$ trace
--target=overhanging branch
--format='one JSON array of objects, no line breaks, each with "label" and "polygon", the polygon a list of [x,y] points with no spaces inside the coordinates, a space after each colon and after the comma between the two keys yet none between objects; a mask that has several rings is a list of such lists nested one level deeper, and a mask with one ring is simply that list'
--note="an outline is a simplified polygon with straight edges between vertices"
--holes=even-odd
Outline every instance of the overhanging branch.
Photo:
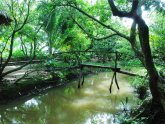
[{"label": "overhanging branch", "polygon": [[85,30],[74,18],[72,18],[75,23],[86,35],[90,38],[94,40],[99,40],[97,41],[101,40],[105,40],[109,38],[117,35],[118,34],[111,34],[107,36],[103,37],[98,37],[94,36]]},{"label": "overhanging branch", "polygon": [[102,26],[113,31],[114,32],[119,36],[127,40],[130,40],[129,37],[122,33],[118,31],[109,25],[107,25],[95,18],[86,12],[74,5],[70,4],[63,4],[61,5],[54,5],[57,6],[63,6],[70,7],[75,9],[84,15],[96,22]]}]

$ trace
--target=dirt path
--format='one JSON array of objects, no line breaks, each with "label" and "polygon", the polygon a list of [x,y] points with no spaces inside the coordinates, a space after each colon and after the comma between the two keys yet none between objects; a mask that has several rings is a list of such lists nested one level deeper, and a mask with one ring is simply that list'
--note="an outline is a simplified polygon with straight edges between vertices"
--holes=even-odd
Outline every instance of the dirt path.
[{"label": "dirt path", "polygon": [[[9,74],[3,78],[5,79],[11,83],[13,83],[18,79],[26,75],[27,73],[29,77],[30,75],[31,77],[37,75],[38,73],[38,72],[33,70],[35,70],[35,64],[30,64],[32,65],[29,65],[19,70]],[[5,72],[10,71],[8,70],[12,70],[19,67],[19,65],[15,65],[17,66],[13,65],[11,66],[7,66],[4,71]]]}]

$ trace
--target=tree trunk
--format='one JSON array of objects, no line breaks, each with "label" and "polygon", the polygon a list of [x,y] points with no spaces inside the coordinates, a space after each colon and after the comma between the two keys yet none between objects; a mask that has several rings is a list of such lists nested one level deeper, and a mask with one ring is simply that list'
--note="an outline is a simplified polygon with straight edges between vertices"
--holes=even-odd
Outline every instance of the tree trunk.
[{"label": "tree trunk", "polygon": [[48,51],[50,56],[51,56],[53,51],[52,48],[52,34],[50,33],[48,33]]},{"label": "tree trunk", "polygon": [[[144,64],[145,67],[149,75],[149,86],[153,99],[153,105],[157,104],[160,108],[164,108],[164,113],[165,111],[165,96],[164,92],[165,92],[162,87],[165,85],[165,81],[159,75],[154,65],[153,58],[151,52],[151,50],[149,42],[149,29],[145,22],[137,13],[138,4],[138,0],[134,0],[132,6],[132,8],[130,12],[125,12],[118,10],[116,6],[115,5],[113,0],[108,0],[109,3],[112,11],[113,15],[121,17],[125,17],[132,18],[134,21],[138,26],[139,35],[139,39],[141,47],[142,52],[141,50],[143,56],[140,56],[139,58]],[[132,37],[131,36],[129,41],[131,44],[133,46],[134,41],[131,40],[137,38],[133,35],[136,35],[134,34],[129,35],[134,37]],[[133,49],[136,55],[137,54],[138,54],[136,50],[137,49]],[[134,32],[136,31],[132,32],[130,33],[136,33]],[[140,58],[142,57],[143,59]]]},{"label": "tree trunk", "polygon": [[139,16],[135,17],[135,19],[136,23],[137,21],[139,33],[139,38],[142,50],[144,57],[145,68],[146,68],[149,75],[149,84],[152,96],[153,96],[153,100],[159,102],[160,102],[160,97],[158,89],[158,82],[159,76],[157,71],[154,65],[153,58],[151,54],[151,51],[149,43],[149,31],[148,27],[145,23],[143,19],[140,17]]}]

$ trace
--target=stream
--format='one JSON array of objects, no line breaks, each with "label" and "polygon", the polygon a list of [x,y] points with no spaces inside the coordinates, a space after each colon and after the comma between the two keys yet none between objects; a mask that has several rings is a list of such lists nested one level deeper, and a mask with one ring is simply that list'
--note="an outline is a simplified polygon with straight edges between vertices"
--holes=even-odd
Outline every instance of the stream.
[{"label": "stream", "polygon": [[[109,92],[109,87],[111,80],[112,72],[102,72],[94,75],[89,75],[85,77],[84,87],[83,85],[79,90],[77,87],[78,79],[73,81],[70,83],[62,87],[56,88],[51,89],[45,92],[27,99],[20,99],[6,105],[0,106],[0,124],[118,124],[116,118],[116,114],[121,111],[125,109],[129,110],[137,105],[137,99],[134,93],[133,94],[133,89],[128,82],[128,76],[120,74],[116,75],[119,83],[120,89],[118,91],[115,84],[113,84],[111,95]],[[128,99],[128,103],[123,105],[124,102]]]}]

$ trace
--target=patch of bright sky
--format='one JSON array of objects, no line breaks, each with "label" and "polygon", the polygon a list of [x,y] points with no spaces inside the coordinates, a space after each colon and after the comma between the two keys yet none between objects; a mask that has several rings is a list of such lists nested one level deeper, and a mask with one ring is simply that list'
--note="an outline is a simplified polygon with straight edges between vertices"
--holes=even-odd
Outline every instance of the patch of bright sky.
[{"label": "patch of bright sky", "polygon": [[165,0],[161,0],[161,2],[165,3]]},{"label": "patch of bright sky", "polygon": [[[35,10],[37,6],[37,3],[41,2],[39,1],[41,0],[36,0],[30,3],[34,3],[35,1],[35,4],[32,4],[30,8],[31,10]],[[18,0],[18,4],[22,4],[26,1],[23,0]]]},{"label": "patch of bright sky", "polygon": [[18,3],[20,4],[25,0],[18,0]]},{"label": "patch of bright sky", "polygon": [[95,5],[97,0],[84,0],[87,2],[92,5]]},{"label": "patch of bright sky", "polygon": [[[144,10],[144,8],[142,8],[142,17],[145,21],[147,25],[151,25],[152,23],[151,19],[149,18],[150,14],[149,12]],[[123,23],[125,27],[130,28],[132,24],[133,20],[128,18],[122,18],[122,19],[122,23]],[[87,2],[92,5],[95,5],[97,0],[84,0]],[[119,17],[114,17],[113,15],[112,19],[120,21],[118,20],[121,20],[121,19],[117,18]],[[165,3],[165,0],[161,0],[162,3]],[[98,16],[97,20],[99,18]]]},{"label": "patch of bright sky", "polygon": [[160,6],[164,9],[165,9],[165,0],[161,0]]},{"label": "patch of bright sky", "polygon": [[[151,14],[149,11],[145,11],[143,7],[142,8],[142,17],[147,25],[149,26],[153,23],[150,17],[150,13]],[[122,21],[125,27],[130,28],[133,22],[133,20],[128,18],[123,18]]]},{"label": "patch of bright sky", "polygon": [[142,17],[145,21],[148,26],[152,24],[153,23],[151,17],[150,19],[151,15],[151,12],[143,10],[145,9],[143,7],[142,10]]}]

